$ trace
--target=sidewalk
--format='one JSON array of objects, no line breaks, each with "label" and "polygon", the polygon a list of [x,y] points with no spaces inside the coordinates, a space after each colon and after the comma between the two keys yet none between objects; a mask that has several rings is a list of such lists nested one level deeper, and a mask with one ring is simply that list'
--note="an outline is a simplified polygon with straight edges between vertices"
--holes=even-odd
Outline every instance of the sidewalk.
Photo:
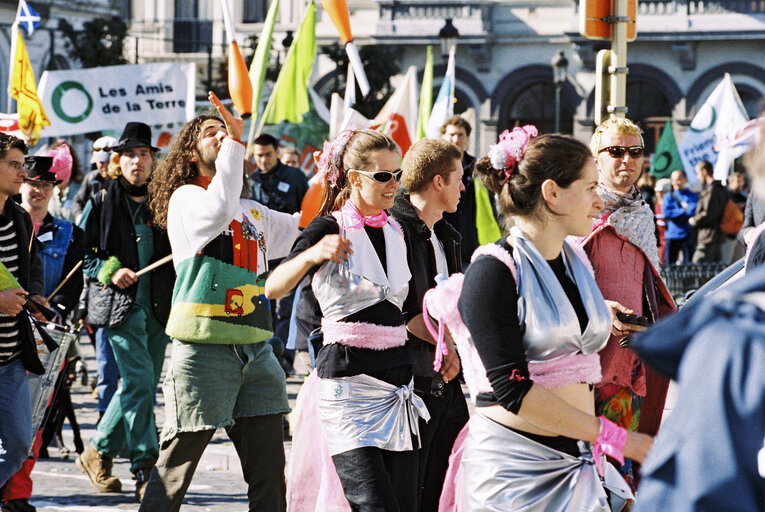
[{"label": "sidewalk", "polygon": [[[74,464],[75,454],[72,429],[66,421],[63,431],[64,444],[71,452],[68,458],[62,458],[62,453],[53,442],[49,448],[50,459],[38,461],[32,473],[34,484],[32,502],[39,512],[103,512],[115,510],[138,510],[138,504],[133,501],[134,484],[129,469],[129,460],[122,458],[115,459],[114,473],[122,482],[123,491],[119,493],[102,494],[97,492],[91,485],[87,477]],[[181,511],[235,512],[247,509],[246,485],[242,478],[239,460],[233,445],[223,429],[219,429],[201,459]],[[78,378],[71,390],[72,400],[84,443],[88,442],[95,432],[98,415],[90,387],[81,385]],[[96,362],[93,348],[89,343],[87,337],[83,337],[78,347],[87,365],[90,379],[96,376]],[[302,378],[288,378],[287,389],[290,405],[294,407],[296,397],[302,383]],[[155,411],[157,426],[161,429],[164,419],[164,396],[158,388]],[[285,440],[285,454],[288,462],[291,449],[291,440]],[[168,346],[162,380],[170,360],[170,344]]]}]

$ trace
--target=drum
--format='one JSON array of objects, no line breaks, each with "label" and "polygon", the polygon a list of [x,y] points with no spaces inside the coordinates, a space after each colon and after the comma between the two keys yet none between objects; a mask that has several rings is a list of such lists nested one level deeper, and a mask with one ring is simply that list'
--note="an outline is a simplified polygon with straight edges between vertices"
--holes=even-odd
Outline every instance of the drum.
[{"label": "drum", "polygon": [[32,439],[36,438],[37,433],[43,423],[48,405],[52,401],[59,375],[66,361],[66,356],[70,346],[75,339],[76,335],[63,326],[47,322],[44,327],[46,331],[59,345],[57,349],[50,351],[35,327],[32,329],[36,340],[39,358],[46,372],[42,375],[30,374],[29,381],[32,410]]}]

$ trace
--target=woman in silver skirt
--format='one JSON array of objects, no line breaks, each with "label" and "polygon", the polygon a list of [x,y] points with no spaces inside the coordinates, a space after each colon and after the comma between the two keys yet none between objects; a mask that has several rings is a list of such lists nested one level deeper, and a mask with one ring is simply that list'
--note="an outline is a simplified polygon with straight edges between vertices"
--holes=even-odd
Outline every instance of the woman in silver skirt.
[{"label": "woman in silver skirt", "polygon": [[[322,429],[308,433],[316,442],[325,441],[345,496],[353,511],[400,511],[416,509],[417,473],[418,417],[429,418],[424,403],[413,391],[411,359],[404,345],[407,337],[402,311],[410,277],[403,234],[393,219],[387,217],[385,209],[392,206],[401,176],[399,150],[391,138],[371,130],[343,131],[334,142],[326,144],[318,167],[324,174],[325,192],[320,215],[309,224],[295,243],[292,253],[272,273],[266,282],[266,294],[273,299],[284,295],[307,275],[311,275],[311,287],[322,314],[323,346],[317,357],[317,370],[302,387],[299,401],[318,405],[316,412]],[[308,452],[312,448],[296,433],[293,443],[296,452]],[[292,463],[311,464],[301,453],[293,453]],[[329,510],[331,503],[316,503],[316,510]],[[302,417],[311,422],[313,415],[303,410]],[[306,510],[292,502],[292,510]],[[315,392],[314,401],[307,397]]]},{"label": "woman in silver skirt", "polygon": [[515,222],[508,237],[478,249],[466,273],[458,304],[460,315],[470,335],[471,348],[479,357],[468,358],[481,368],[465,368],[465,375],[479,376],[471,387],[478,390],[475,409],[464,446],[460,511],[537,511],[544,510],[590,512],[611,510],[602,481],[604,454],[619,459],[625,456],[642,462],[653,442],[649,436],[627,431],[594,414],[593,385],[601,380],[598,351],[604,346],[611,330],[633,328],[616,320],[615,312],[632,313],[617,303],[606,304],[594,280],[592,268],[585,255],[565,238],[586,235],[602,203],[596,191],[599,176],[589,149],[576,139],[559,135],[538,135],[532,125],[501,134],[499,144],[490,148],[493,170],[479,177],[487,188],[497,194],[503,214]]}]

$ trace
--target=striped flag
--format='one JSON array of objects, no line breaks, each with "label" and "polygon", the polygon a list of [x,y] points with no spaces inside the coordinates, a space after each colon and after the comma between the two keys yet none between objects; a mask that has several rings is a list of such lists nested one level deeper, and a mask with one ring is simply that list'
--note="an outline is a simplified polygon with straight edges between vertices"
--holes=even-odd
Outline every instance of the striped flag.
[{"label": "striped flag", "polygon": [[445,120],[454,115],[455,79],[455,57],[456,49],[453,45],[450,50],[446,73],[440,87],[439,92],[432,110],[429,117],[426,129],[426,136],[430,138],[440,138],[440,129]]}]

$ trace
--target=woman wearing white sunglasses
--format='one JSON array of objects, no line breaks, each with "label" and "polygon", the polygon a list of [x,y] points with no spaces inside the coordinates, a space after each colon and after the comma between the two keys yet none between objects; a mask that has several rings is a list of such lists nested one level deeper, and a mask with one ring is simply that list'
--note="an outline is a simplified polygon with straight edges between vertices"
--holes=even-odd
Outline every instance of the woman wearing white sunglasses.
[{"label": "woman wearing white sunglasses", "polygon": [[[322,313],[323,346],[317,357],[317,370],[301,390],[301,394],[313,388],[318,390],[318,415],[323,435],[347,500],[355,511],[395,511],[416,509],[418,416],[428,417],[424,404],[413,392],[411,361],[404,346],[407,337],[402,311],[410,277],[403,235],[398,225],[384,211],[393,205],[401,174],[399,149],[391,138],[371,130],[343,131],[334,142],[325,144],[319,167],[325,186],[321,211],[296,241],[291,255],[272,272],[266,283],[266,296],[277,298],[289,292],[307,275],[312,276],[311,286]],[[306,463],[305,458],[293,457],[292,462]],[[295,451],[301,441],[295,439]]]}]

